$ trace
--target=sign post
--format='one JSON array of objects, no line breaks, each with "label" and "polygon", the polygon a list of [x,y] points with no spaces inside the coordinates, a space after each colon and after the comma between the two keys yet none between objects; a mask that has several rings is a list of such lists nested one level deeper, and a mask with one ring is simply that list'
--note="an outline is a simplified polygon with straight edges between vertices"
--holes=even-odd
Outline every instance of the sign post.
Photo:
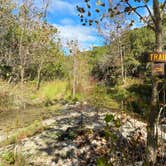
[{"label": "sign post", "polygon": [[165,74],[165,70],[166,56],[166,52],[162,52],[156,53],[156,52],[154,53],[150,53],[148,56],[148,61],[153,62],[152,67],[152,75],[160,76],[164,76]]},{"label": "sign post", "polygon": [[[150,53],[148,56],[148,61],[151,62],[152,62],[152,75],[155,76],[162,77],[166,76],[166,52],[158,52],[160,53],[153,52],[155,53]],[[158,92],[159,98],[160,98],[160,96],[162,96],[163,93],[163,97],[161,97],[162,99],[163,98],[162,104],[163,103],[165,106],[165,83],[162,88],[162,89],[163,90]]]},{"label": "sign post", "polygon": [[165,64],[163,63],[153,63],[152,66],[152,75],[160,76],[164,76],[165,74]]}]

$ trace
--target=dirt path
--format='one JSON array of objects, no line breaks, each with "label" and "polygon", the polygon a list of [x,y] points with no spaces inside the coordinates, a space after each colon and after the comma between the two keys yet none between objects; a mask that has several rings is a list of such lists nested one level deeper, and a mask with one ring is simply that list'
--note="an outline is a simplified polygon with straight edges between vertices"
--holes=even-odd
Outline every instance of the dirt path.
[{"label": "dirt path", "polygon": [[[57,139],[59,134],[66,130],[66,129],[70,127],[77,126],[80,121],[80,112],[77,111],[74,107],[69,107],[66,109],[64,109],[60,116],[58,116],[43,121],[43,125],[45,126],[49,126],[49,128],[41,133],[34,136],[30,138],[27,138],[21,141],[21,143],[16,145],[11,145],[0,149],[1,154],[6,149],[12,149],[19,152],[23,153],[24,155],[29,157],[30,165],[40,165],[44,166],[45,165],[49,166],[54,165],[71,165],[73,164],[67,161],[69,160],[63,160],[63,164],[60,157],[59,160],[55,162],[55,154],[63,156],[62,157],[62,158],[68,154],[73,148],[77,150],[76,146],[72,144],[70,140],[66,140],[66,142],[59,142]],[[92,129],[96,128],[101,127],[103,118],[106,113],[100,114],[100,119],[101,120],[97,121],[96,120],[95,112],[91,110],[91,111],[84,113],[83,118],[84,127],[87,127]]]},{"label": "dirt path", "polygon": [[[49,128],[45,130],[41,133],[29,138],[23,139],[19,144],[13,145],[8,146],[0,149],[0,153],[4,152],[5,150],[10,149],[14,150],[15,152],[24,154],[28,160],[28,164],[32,166],[79,166],[84,165],[83,157],[85,160],[85,155],[87,155],[86,158],[91,155],[89,149],[100,146],[101,147],[105,145],[105,140],[101,138],[92,141],[89,145],[85,144],[85,146],[78,147],[78,144],[83,141],[82,137],[80,141],[78,137],[78,139],[73,141],[72,137],[69,139],[64,136],[59,140],[60,135],[70,128],[75,127],[77,128],[82,120],[84,127],[89,129],[89,131],[104,127],[104,118],[107,113],[115,114],[109,110],[105,110],[105,111],[99,114],[99,118],[100,119],[96,120],[96,112],[91,109],[86,109],[81,117],[81,115],[76,106],[65,106],[63,111],[62,111],[61,115],[43,121],[43,126],[49,126]],[[128,116],[122,118],[123,126],[119,129],[123,136],[127,138],[135,131],[140,130],[144,139],[146,138],[146,124],[142,122],[132,119]],[[121,116],[117,113],[116,116]],[[86,136],[85,139],[86,141]],[[82,160],[81,158],[82,155]]]}]

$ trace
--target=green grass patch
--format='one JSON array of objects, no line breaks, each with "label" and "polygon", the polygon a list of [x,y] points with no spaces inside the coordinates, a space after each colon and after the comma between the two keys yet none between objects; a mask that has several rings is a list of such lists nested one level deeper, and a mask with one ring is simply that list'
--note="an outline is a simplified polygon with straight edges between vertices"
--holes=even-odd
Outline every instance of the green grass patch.
[{"label": "green grass patch", "polygon": [[67,91],[67,81],[57,80],[55,81],[43,83],[40,89],[36,94],[38,97],[41,97],[45,99],[46,100],[50,100],[64,98],[68,92]]},{"label": "green grass patch", "polygon": [[13,151],[7,151],[3,152],[0,156],[1,160],[0,166],[6,166],[10,165],[19,166],[28,166],[27,161],[26,163],[26,158],[23,154],[16,152],[18,153],[14,153]]}]

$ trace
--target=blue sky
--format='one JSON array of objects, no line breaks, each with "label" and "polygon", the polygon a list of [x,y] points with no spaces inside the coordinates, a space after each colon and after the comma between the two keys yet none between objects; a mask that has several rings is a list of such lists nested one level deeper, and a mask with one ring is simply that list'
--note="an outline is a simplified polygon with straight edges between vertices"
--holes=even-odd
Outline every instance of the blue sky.
[{"label": "blue sky", "polygon": [[99,46],[104,44],[104,41],[102,37],[100,36],[95,27],[83,26],[82,25],[78,16],[78,13],[76,9],[76,5],[84,5],[84,1],[80,0],[50,0],[50,3],[47,14],[47,21],[52,24],[56,27],[58,28],[60,34],[59,35],[61,38],[64,45],[65,45],[65,42],[69,40],[78,40],[79,46],[81,50],[87,50],[93,47],[94,46]]},{"label": "blue sky", "polygon": [[[66,41],[74,40],[78,40],[79,46],[81,50],[87,50],[93,47],[94,46],[99,46],[104,44],[104,39],[99,34],[94,26],[91,27],[87,26],[82,26],[80,19],[78,16],[78,13],[76,9],[76,4],[84,8],[85,4],[84,0],[48,0],[50,1],[47,13],[47,21],[51,24],[58,28],[60,37],[64,46],[65,46]],[[141,8],[139,11],[142,15],[147,15],[148,13],[146,10]],[[49,1],[47,0],[35,0],[37,4],[37,6],[42,6],[42,1]],[[131,1],[129,0],[129,2],[133,5],[137,5],[142,3],[137,3],[132,0]],[[90,9],[91,13],[93,13],[93,18],[97,16],[94,11],[94,6],[93,9]],[[134,26],[135,27],[139,27],[143,25],[138,22],[136,22]],[[134,15],[129,15],[130,19],[136,20],[136,16]],[[151,10],[152,3],[152,0],[149,0],[148,4]],[[108,5],[108,0],[98,0],[106,3],[106,8]],[[90,0],[93,5],[95,4],[97,0]],[[115,0],[111,0],[116,2],[118,2]],[[21,1],[23,0],[18,0]],[[105,10],[107,9],[102,9]]]}]

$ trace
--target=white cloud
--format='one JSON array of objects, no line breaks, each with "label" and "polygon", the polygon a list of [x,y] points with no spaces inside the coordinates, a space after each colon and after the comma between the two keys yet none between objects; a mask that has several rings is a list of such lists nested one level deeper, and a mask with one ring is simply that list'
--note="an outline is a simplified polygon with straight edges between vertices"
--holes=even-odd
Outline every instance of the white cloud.
[{"label": "white cloud", "polygon": [[59,22],[63,25],[73,25],[74,24],[74,20],[73,20],[69,18],[65,18],[63,19]]},{"label": "white cloud", "polygon": [[59,35],[64,45],[65,45],[67,41],[73,40],[77,40],[80,46],[80,48],[84,48],[86,47],[87,49],[87,43],[94,43],[94,44],[98,42],[98,37],[96,36],[96,32],[95,28],[88,27],[84,27],[80,25],[64,25],[54,24],[55,27],[58,28],[60,34]]},{"label": "white cloud", "polygon": [[[41,0],[33,0],[33,2],[37,7],[42,9],[47,3],[49,4],[48,7],[47,11],[55,15],[60,15],[58,14],[64,15],[62,14],[66,15],[67,12],[68,14],[69,15],[75,15],[76,11],[76,5],[75,3],[71,3],[66,0],[67,1],[63,0],[43,0],[45,1]],[[23,0],[18,0],[17,3],[19,5],[23,3]]]},{"label": "white cloud", "polygon": [[73,4],[63,0],[50,0],[50,3],[48,9],[49,12],[57,14],[57,15],[60,14],[69,13],[67,14],[74,15],[75,13],[75,4]]}]

